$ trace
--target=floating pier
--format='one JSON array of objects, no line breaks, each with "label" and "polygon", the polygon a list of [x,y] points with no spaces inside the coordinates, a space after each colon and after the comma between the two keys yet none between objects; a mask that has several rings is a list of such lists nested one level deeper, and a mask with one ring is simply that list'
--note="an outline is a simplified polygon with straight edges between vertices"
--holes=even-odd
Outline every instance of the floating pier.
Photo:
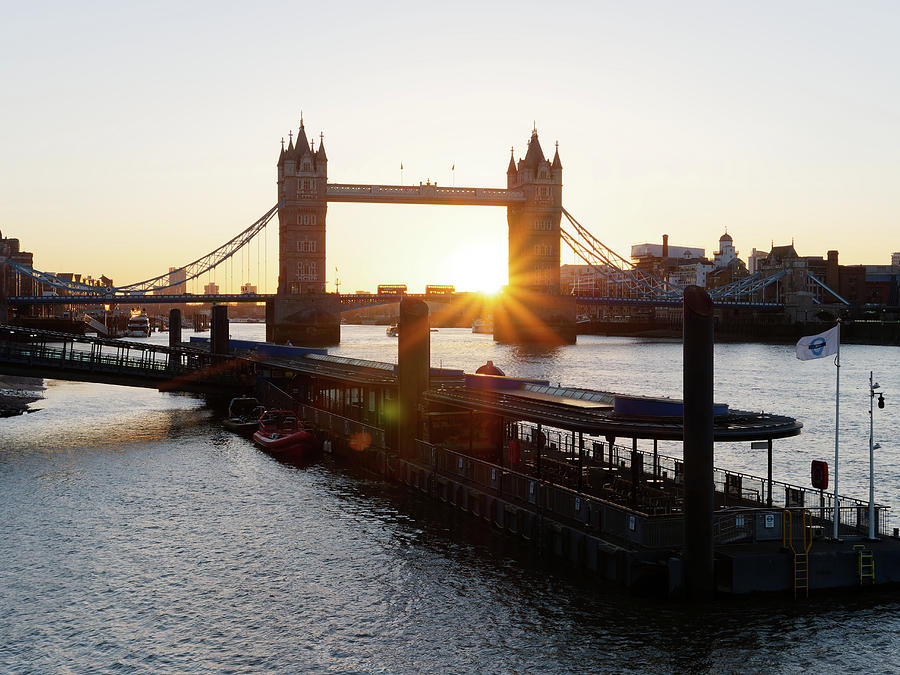
[{"label": "floating pier", "polygon": [[[270,406],[292,409],[317,428],[322,443],[337,456],[407,486],[507,534],[528,541],[550,556],[642,593],[702,600],[712,595],[776,591],[803,595],[821,589],[900,583],[900,540],[890,528],[887,505],[875,506],[877,542],[868,541],[868,502],[842,497],[836,505],[831,495],[773,479],[714,467],[712,445],[721,441],[772,442],[799,434],[803,425],[792,417],[735,410],[712,400],[712,334],[704,323],[702,297],[692,309],[701,315],[694,335],[685,337],[685,400],[643,398],[573,387],[553,387],[546,381],[468,374],[455,370],[428,368],[428,323],[417,307],[406,308],[398,365],[312,353],[292,357],[254,356],[260,377],[259,397]],[[658,442],[689,438],[682,459],[658,453]],[[826,538],[838,517],[840,542]]]}]

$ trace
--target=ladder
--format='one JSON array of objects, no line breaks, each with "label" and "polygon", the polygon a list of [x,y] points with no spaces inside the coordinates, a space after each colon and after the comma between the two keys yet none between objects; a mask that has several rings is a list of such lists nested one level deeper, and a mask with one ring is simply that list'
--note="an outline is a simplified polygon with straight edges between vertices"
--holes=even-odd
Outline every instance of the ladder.
[{"label": "ladder", "polygon": [[853,548],[858,554],[858,573],[860,584],[862,586],[867,578],[871,584],[875,584],[875,572],[874,557],[870,549],[868,549],[863,545],[854,545]]},{"label": "ladder", "polygon": [[807,509],[800,510],[800,550],[795,549],[793,531],[793,515],[790,510],[784,509],[782,523],[783,547],[790,550],[793,555],[793,580],[794,598],[798,598],[798,593],[802,591],[804,597],[808,598],[809,586],[809,552],[812,542],[812,513]]}]

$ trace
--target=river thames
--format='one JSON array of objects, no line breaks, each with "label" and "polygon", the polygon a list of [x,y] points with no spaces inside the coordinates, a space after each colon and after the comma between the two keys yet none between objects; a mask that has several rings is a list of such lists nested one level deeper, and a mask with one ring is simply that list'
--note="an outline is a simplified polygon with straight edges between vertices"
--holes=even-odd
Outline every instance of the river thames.
[{"label": "river thames", "polygon": [[[0,420],[0,506],[0,673],[79,673],[98,672],[365,673],[836,672],[891,673],[900,671],[900,591],[812,593],[810,599],[746,598],[697,607],[632,598],[618,588],[548,570],[538,558],[483,526],[446,513],[425,500],[326,459],[303,468],[280,463],[220,427],[221,415],[197,398],[147,390],[49,380],[34,413]],[[722,344],[715,346],[716,400],[738,409],[784,413],[805,424],[801,436],[775,442],[774,479],[808,486],[810,460],[825,459],[833,468],[835,369],[831,359],[798,362],[790,345]],[[581,335],[578,345],[540,350],[504,346],[464,329],[441,329],[432,335],[432,365],[473,370],[490,358],[509,374],[616,392],[681,397],[681,343]],[[841,494],[868,499],[869,369],[882,386],[887,407],[875,410],[876,500],[900,506],[900,348],[846,345],[841,350]],[[332,354],[396,362],[397,341],[380,326],[343,326],[342,343]],[[748,444],[716,444],[716,465],[764,476],[765,452],[751,451]],[[263,325],[231,324],[234,338],[263,339]],[[661,444],[661,453],[680,455],[678,444]],[[166,344],[167,335],[154,334],[148,341]]]}]

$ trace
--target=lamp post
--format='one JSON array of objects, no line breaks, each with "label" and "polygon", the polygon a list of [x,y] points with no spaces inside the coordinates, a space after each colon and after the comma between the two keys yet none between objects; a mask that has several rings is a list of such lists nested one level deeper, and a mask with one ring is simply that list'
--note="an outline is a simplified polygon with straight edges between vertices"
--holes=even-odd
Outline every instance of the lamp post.
[{"label": "lamp post", "polygon": [[[869,512],[868,516],[869,522],[869,541],[875,541],[875,514],[874,491],[874,452],[875,448],[880,446],[874,443],[873,424],[873,418],[874,402],[876,390],[880,388],[879,384],[873,381],[873,372],[870,371],[869,389],[870,399],[870,412],[869,457]],[[884,398],[883,393],[878,393],[878,408],[884,408]]]}]

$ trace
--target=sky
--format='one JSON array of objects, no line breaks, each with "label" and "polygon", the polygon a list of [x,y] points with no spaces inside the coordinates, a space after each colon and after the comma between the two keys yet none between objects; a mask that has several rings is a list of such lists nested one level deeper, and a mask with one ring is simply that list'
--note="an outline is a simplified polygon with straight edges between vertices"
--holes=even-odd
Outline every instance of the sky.
[{"label": "sky", "polygon": [[[604,243],[627,257],[632,243],[659,242],[665,232],[673,245],[704,247],[710,256],[726,228],[741,256],[793,241],[800,255],[820,255],[837,248],[842,264],[889,264],[891,251],[900,251],[900,40],[900,5],[894,2],[799,2],[771,3],[679,2],[357,3],[3,2],[0,45],[0,230],[34,252],[36,269],[111,276],[118,285],[154,276],[204,255],[252,223],[276,203],[276,162],[281,139],[298,126],[301,109],[309,136],[324,134],[331,182],[384,183],[409,183],[431,180],[443,185],[503,187],[511,148],[522,158],[533,124],[548,155],[557,140],[563,167],[563,206]],[[373,290],[378,283],[455,284],[459,290],[490,290],[506,282],[506,214],[503,208],[331,204],[327,216],[328,290]],[[277,228],[237,266],[261,290],[274,291]],[[576,262],[564,247],[562,263]]]}]

